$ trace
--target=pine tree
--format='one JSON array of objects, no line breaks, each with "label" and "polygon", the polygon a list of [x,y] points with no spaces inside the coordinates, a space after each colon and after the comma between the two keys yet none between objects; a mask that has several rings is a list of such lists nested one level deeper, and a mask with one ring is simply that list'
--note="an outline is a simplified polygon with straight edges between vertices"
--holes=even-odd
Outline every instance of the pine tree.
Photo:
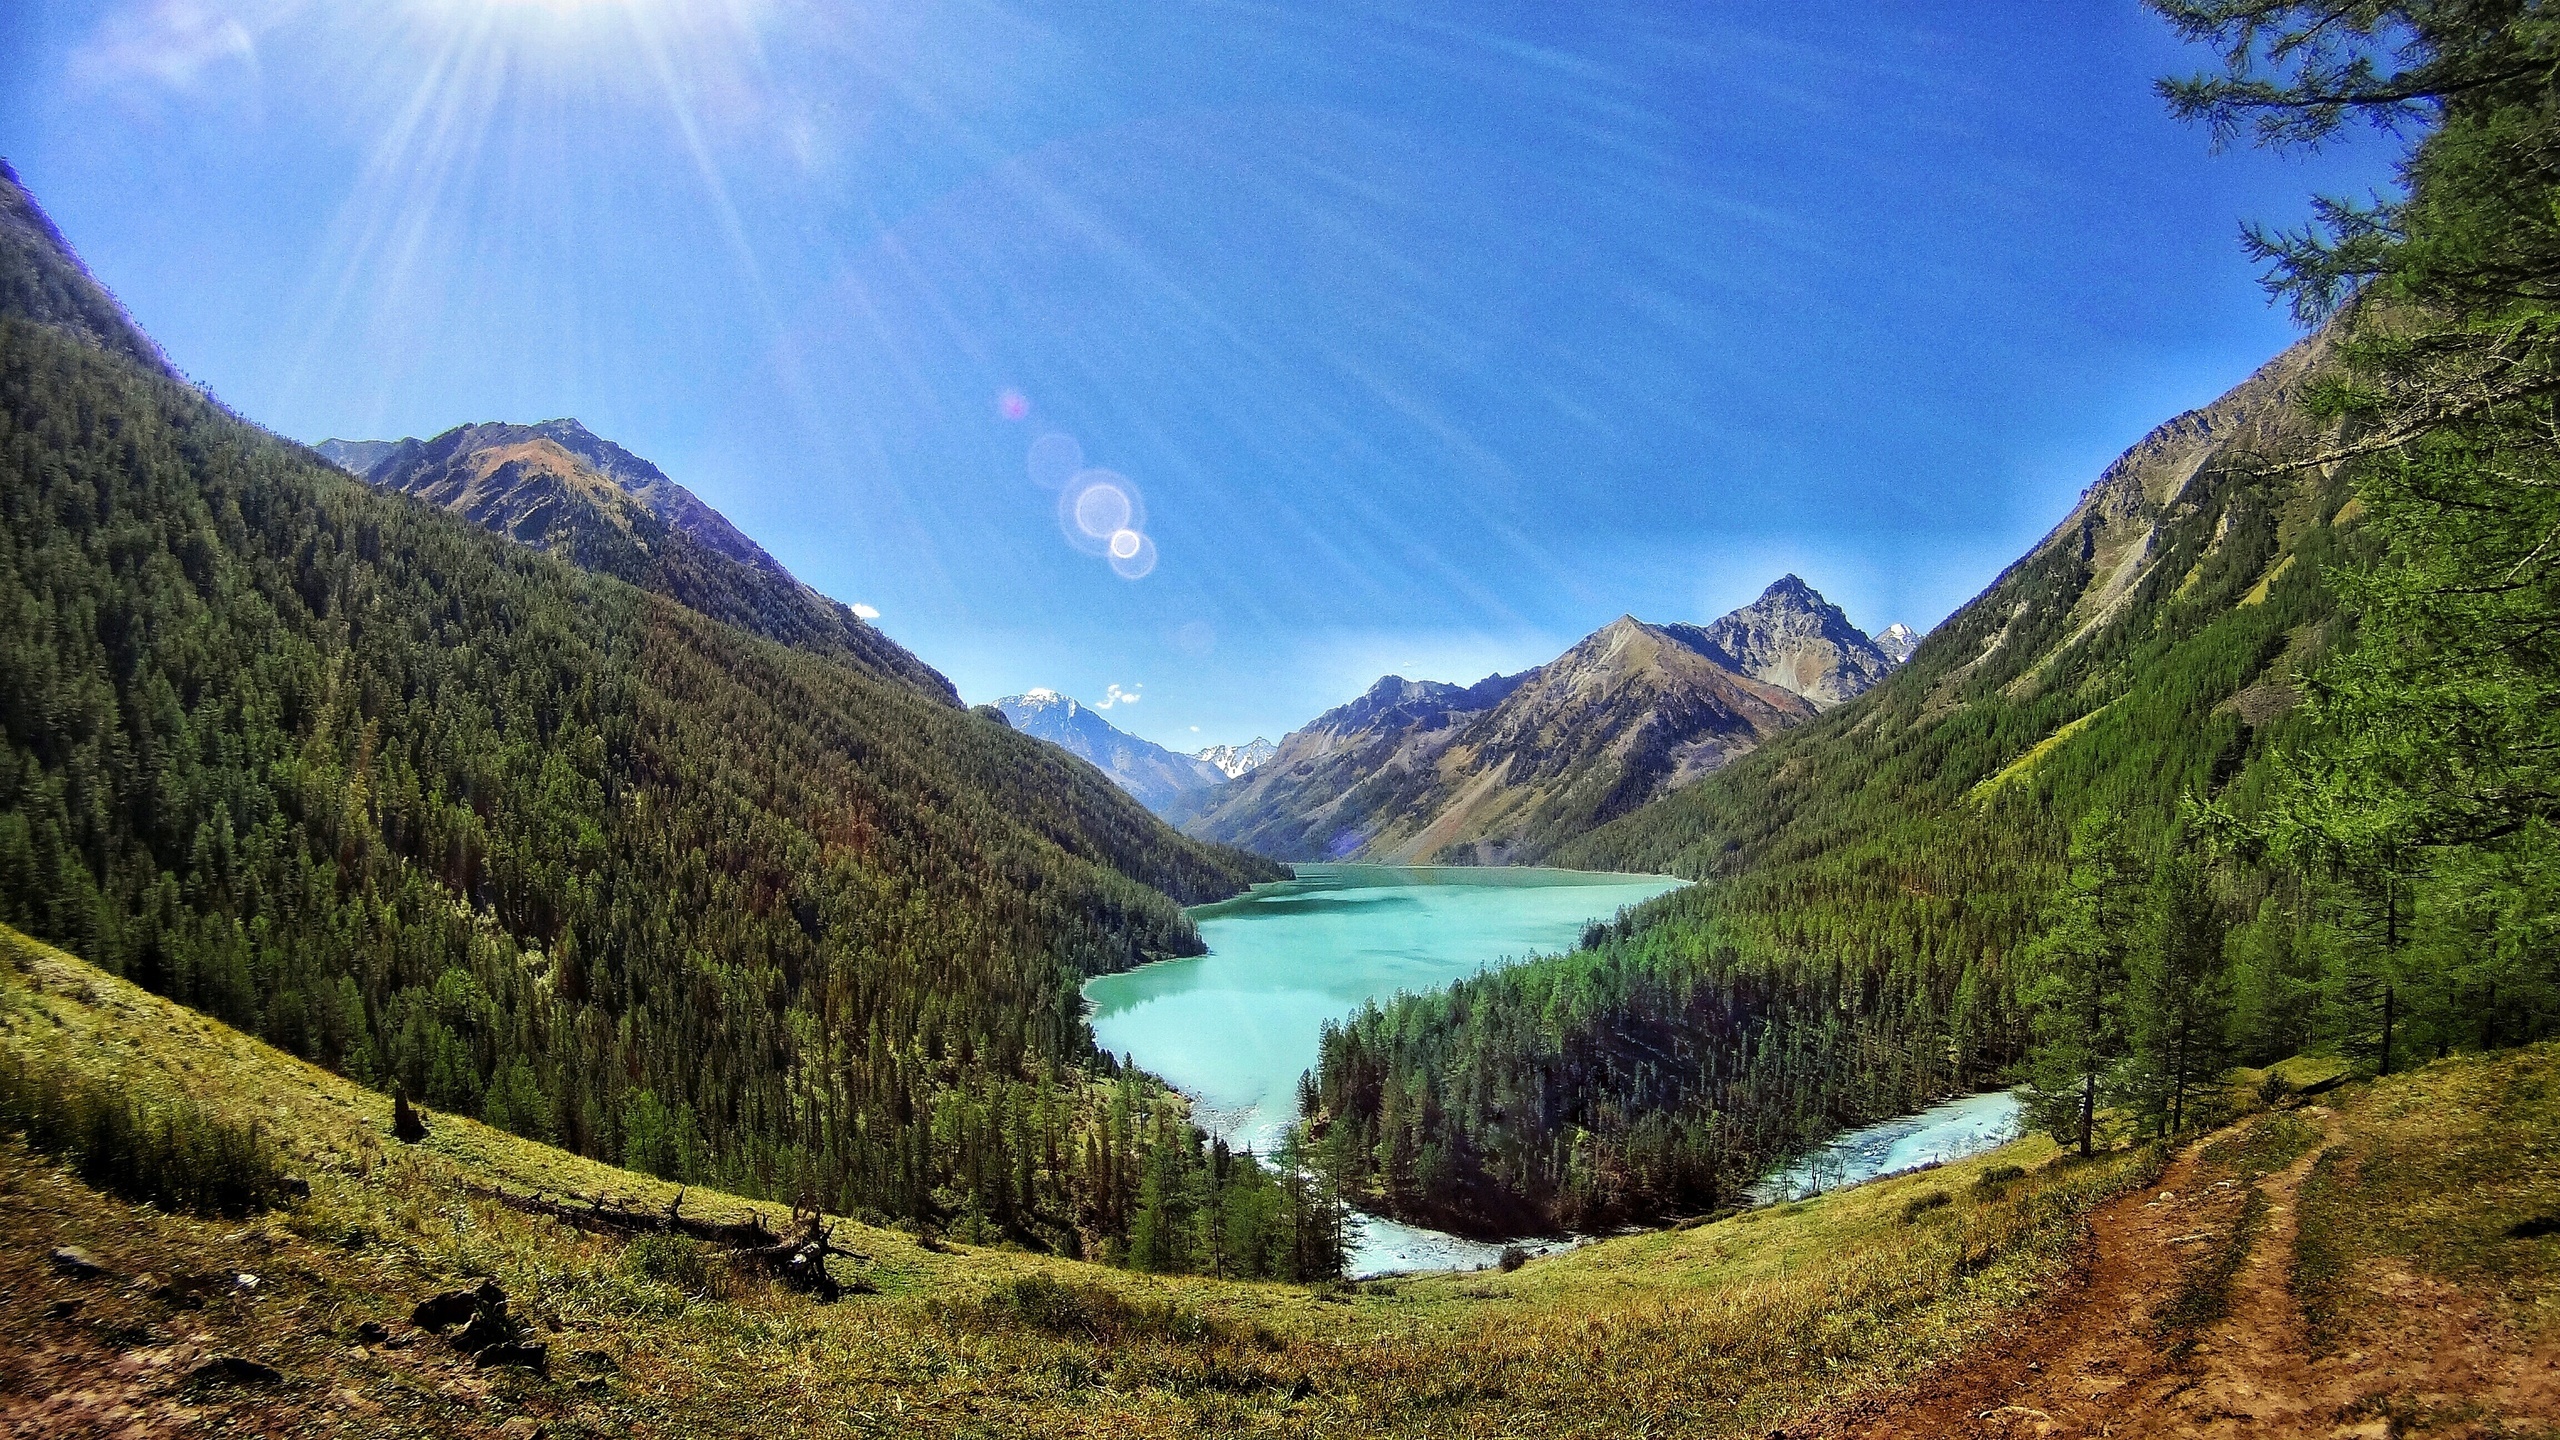
[{"label": "pine tree", "polygon": [[2143,887],[2118,816],[2111,809],[2091,810],[2074,829],[2067,882],[2053,904],[2052,924],[2028,955],[2031,978],[2022,989],[2034,1042],[2024,1069],[2033,1123],[2059,1142],[2091,1155],[2102,1101],[2110,1100],[2129,1047],[2124,1013],[2129,982],[2128,959],[2142,915]]},{"label": "pine tree", "polygon": [[2177,1134],[2192,1120],[2206,1120],[2228,1067],[2229,984],[2223,953],[2227,927],[2199,856],[2180,847],[2158,865],[2149,888],[2140,941],[2132,956],[2128,1031],[2131,1042],[2128,1092],[2143,1118],[2160,1134]]}]

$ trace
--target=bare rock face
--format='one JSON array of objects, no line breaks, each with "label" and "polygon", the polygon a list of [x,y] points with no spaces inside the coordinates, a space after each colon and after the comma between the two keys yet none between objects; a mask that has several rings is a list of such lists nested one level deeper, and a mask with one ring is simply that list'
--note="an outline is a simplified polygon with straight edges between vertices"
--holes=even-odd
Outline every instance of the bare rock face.
[{"label": "bare rock face", "polygon": [[1897,663],[1818,593],[1790,574],[1751,604],[1708,625],[1652,625],[1624,615],[1544,666],[1466,687],[1387,676],[1365,694],[1287,736],[1269,759],[1211,795],[1190,832],[1288,860],[1353,859],[1392,862],[1520,863],[1535,860],[1579,835],[1711,772],[1781,731],[1862,693],[1890,673]]},{"label": "bare rock face", "polygon": [[1721,653],[1738,672],[1789,690],[1826,709],[1862,694],[1890,673],[1897,661],[1848,621],[1844,613],[1792,573],[1771,584],[1756,601],[1703,627],[1668,627],[1694,645]]}]

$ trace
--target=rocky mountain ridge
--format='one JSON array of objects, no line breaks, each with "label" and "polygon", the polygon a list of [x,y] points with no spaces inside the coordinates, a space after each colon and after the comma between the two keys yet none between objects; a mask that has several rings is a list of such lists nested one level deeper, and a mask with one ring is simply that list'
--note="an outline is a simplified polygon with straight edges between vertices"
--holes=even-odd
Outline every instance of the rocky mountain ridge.
[{"label": "rocky mountain ridge", "polygon": [[537,424],[483,423],[458,426],[425,440],[326,440],[313,448],[325,459],[378,488],[404,493],[577,565],[653,590],[719,620],[798,648],[828,653],[957,706],[958,696],[948,680],[839,602],[804,584],[712,507],[649,462],[567,418]]},{"label": "rocky mountain ridge", "polygon": [[1238,778],[1256,768],[1276,753],[1277,746],[1266,737],[1258,737],[1244,745],[1213,745],[1196,752],[1195,757],[1216,769],[1229,779]]},{"label": "rocky mountain ridge", "polygon": [[993,702],[1014,729],[1056,745],[1092,765],[1144,805],[1162,815],[1181,806],[1186,799],[1230,778],[1222,769],[1203,757],[1182,754],[1118,729],[1091,708],[1053,689],[1038,688]]},{"label": "rocky mountain ridge", "polygon": [[1791,572],[1770,585],[1759,598],[1704,627],[1668,626],[1695,647],[1720,653],[1739,672],[1782,687],[1826,709],[1865,692],[1894,668],[1896,661],[1848,621],[1845,614]]},{"label": "rocky mountain ridge", "polygon": [[1708,625],[1652,625],[1624,615],[1542,667],[1465,686],[1387,676],[1358,698],[1291,733],[1259,769],[1203,797],[1185,828],[1278,858],[1520,864],[1690,781],[1862,690],[1893,669],[1892,659],[1799,578],[1787,575],[1748,605]]}]

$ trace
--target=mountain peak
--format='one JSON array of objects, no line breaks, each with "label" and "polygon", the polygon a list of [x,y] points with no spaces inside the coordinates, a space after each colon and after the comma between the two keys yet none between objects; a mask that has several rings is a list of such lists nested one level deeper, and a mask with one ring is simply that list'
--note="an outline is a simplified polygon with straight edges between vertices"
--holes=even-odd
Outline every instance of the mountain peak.
[{"label": "mountain peak", "polygon": [[1907,662],[1920,644],[1921,636],[1904,623],[1896,622],[1873,637],[1877,647],[1898,666]]},{"label": "mountain peak", "polygon": [[324,459],[379,489],[404,493],[576,564],[658,592],[706,615],[785,644],[831,652],[955,706],[959,699],[946,678],[864,622],[849,608],[805,585],[716,511],[648,461],[565,416],[534,425],[487,421],[453,427],[427,440],[324,440],[312,448]]},{"label": "mountain peak", "polygon": [[1791,572],[1769,585],[1757,600],[1703,627],[1673,627],[1682,637],[1709,645],[1741,672],[1793,692],[1826,709],[1856,696],[1882,679],[1897,662],[1848,620],[1843,611]]},{"label": "mountain peak", "polygon": [[1188,756],[1119,730],[1099,713],[1056,690],[1043,687],[998,700],[994,705],[1017,731],[1048,742],[1090,764],[1147,807],[1161,815],[1182,805],[1190,796],[1232,776],[1206,754]]},{"label": "mountain peak", "polygon": [[1276,746],[1266,737],[1259,736],[1244,746],[1212,745],[1197,752],[1196,758],[1210,765],[1232,780],[1254,770],[1276,753]]}]

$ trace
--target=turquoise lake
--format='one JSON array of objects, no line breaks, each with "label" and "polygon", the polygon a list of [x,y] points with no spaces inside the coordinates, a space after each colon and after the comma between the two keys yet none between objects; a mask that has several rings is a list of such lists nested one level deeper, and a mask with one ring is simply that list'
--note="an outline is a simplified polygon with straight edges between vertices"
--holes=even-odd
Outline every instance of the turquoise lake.
[{"label": "turquoise lake", "polygon": [[1192,1096],[1195,1123],[1235,1145],[1267,1153],[1294,1118],[1296,1081],[1316,1062],[1321,1026],[1402,991],[1432,991],[1493,965],[1573,948],[1586,924],[1682,885],[1671,878],[1525,868],[1409,867],[1305,864],[1292,881],[1258,886],[1242,897],[1191,911],[1210,953],[1091,980],[1084,989],[1098,1041]]}]

